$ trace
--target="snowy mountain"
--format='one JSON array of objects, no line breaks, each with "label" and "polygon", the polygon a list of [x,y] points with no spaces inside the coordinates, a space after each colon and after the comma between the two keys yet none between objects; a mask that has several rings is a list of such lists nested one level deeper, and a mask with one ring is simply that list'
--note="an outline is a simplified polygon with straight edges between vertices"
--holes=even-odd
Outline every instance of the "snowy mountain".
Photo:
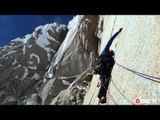
[{"label": "snowy mountain", "polygon": [[55,23],[50,23],[52,24],[47,24],[43,26],[36,27],[32,34],[27,34],[29,35],[24,36],[24,38],[19,38],[12,40],[9,44],[9,45],[2,47],[0,53],[0,88],[1,92],[0,99],[3,105],[4,104],[8,104],[7,100],[3,101],[3,99],[14,99],[17,101],[20,97],[28,94],[33,91],[32,89],[35,84],[42,79],[43,79],[45,72],[55,54],[62,43],[66,35],[68,30],[66,26]]},{"label": "snowy mountain", "polygon": [[[22,38],[17,38],[13,40],[7,45],[1,48],[0,49],[0,104],[5,105],[35,105],[58,104],[82,104],[84,96],[92,78],[90,66],[93,61],[98,54],[97,50],[98,46],[98,38],[94,35],[98,24],[98,16],[94,15],[77,15],[71,20],[67,26],[60,24],[55,23],[47,24],[43,26],[39,26],[34,30],[32,34],[28,34]],[[69,91],[64,95],[62,95],[64,91]],[[79,101],[75,100],[71,100],[74,98],[79,99]],[[60,99],[61,96],[66,99]]]}]

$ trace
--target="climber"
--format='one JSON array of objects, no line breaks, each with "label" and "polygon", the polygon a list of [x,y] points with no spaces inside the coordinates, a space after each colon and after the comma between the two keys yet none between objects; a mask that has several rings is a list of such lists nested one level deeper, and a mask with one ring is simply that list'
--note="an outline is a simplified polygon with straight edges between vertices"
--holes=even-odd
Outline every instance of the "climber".
[{"label": "climber", "polygon": [[99,59],[99,63],[98,64],[99,70],[98,74],[100,75],[101,84],[100,89],[98,95],[98,97],[100,101],[100,103],[106,103],[106,94],[108,89],[111,73],[112,69],[115,62],[114,59],[114,52],[113,50],[109,50],[110,47],[113,41],[117,35],[121,32],[123,28],[120,28],[119,31],[112,36],[106,45],[104,49],[98,58]]},{"label": "climber", "polygon": [[106,101],[106,95],[109,84],[111,73],[114,63],[115,63],[114,58],[114,53],[113,51],[109,51],[108,54],[107,54],[104,56],[100,58],[99,67],[100,71],[100,75],[99,73],[100,77],[101,84],[100,89],[98,95],[98,97],[100,101],[100,103],[105,103]]}]

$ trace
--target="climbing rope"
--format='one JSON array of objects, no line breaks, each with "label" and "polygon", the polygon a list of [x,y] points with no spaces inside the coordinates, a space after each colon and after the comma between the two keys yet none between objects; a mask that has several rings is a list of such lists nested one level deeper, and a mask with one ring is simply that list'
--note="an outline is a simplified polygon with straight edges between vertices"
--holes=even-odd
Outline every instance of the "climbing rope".
[{"label": "climbing rope", "polygon": [[110,96],[112,102],[116,105],[118,105],[118,104],[115,100],[109,90],[108,92],[109,97]]},{"label": "climbing rope", "polygon": [[[152,76],[142,73],[136,71],[128,68],[120,64],[116,63],[115,64],[135,74],[139,76],[150,80],[156,82],[160,83],[159,79],[160,81],[160,78]],[[113,87],[114,85],[115,87],[120,94],[129,102],[134,105],[136,105],[126,97],[119,89],[114,82],[112,78],[111,82],[113,83]],[[155,80],[156,79],[158,80]]]},{"label": "climbing rope", "polygon": [[117,65],[135,74],[146,79],[151,80],[151,81],[160,83],[160,78],[152,76],[142,73],[139,72],[126,67],[118,63],[114,63]]},{"label": "climbing rope", "polygon": [[[120,94],[130,103],[133,105],[136,105],[130,100],[121,92],[112,79],[111,78],[111,82],[113,83],[113,87],[114,85],[115,87]],[[107,92],[111,99],[114,104],[118,105],[118,104],[115,100],[110,92],[109,91]],[[106,92],[107,90],[104,84],[101,82],[101,84],[104,88]],[[98,86],[97,85],[97,87],[98,87]]]},{"label": "climbing rope", "polygon": [[112,81],[114,87],[115,85],[115,87],[120,94],[130,103],[133,105],[136,105],[126,97],[119,89],[114,82],[112,78],[111,82]]}]

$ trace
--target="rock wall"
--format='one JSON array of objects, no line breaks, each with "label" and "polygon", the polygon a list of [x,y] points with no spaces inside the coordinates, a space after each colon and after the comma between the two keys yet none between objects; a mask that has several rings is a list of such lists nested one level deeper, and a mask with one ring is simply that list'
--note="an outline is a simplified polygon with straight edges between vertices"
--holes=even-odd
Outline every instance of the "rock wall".
[{"label": "rock wall", "polygon": [[[22,38],[17,38],[13,40],[7,45],[1,48],[0,53],[0,104],[20,104],[21,99],[25,98],[29,96],[36,91],[36,87],[39,83],[39,81],[43,82],[42,81],[48,65],[63,41],[68,31],[68,30],[65,25],[63,25],[55,23],[50,23],[52,24],[47,24],[43,26],[36,27],[32,34],[27,35]],[[35,95],[31,96],[35,98]]]},{"label": "rock wall", "polygon": [[[61,93],[51,97],[55,99],[53,99],[50,104],[55,105],[53,104],[60,105],[81,105],[83,101],[86,91],[90,82],[92,78],[91,72],[91,65],[92,63],[95,59],[98,54],[97,50],[98,48],[98,42],[99,40],[96,35],[96,31],[98,23],[99,16],[97,15],[79,15],[81,16],[76,16],[72,22],[74,28],[74,32],[72,29],[73,28],[70,28],[64,42],[57,53],[57,56],[55,55],[58,59],[55,58],[53,64],[54,68],[58,67],[54,73],[54,77],[59,78],[61,79],[56,79],[55,83],[53,84],[54,88],[53,89],[53,93],[58,90]],[[69,86],[65,87],[64,86],[60,87],[60,84],[62,84],[62,80],[64,80],[71,83]],[[66,44],[70,42],[71,41],[72,41],[65,50],[63,48],[63,46],[67,46]],[[60,61],[58,65],[56,66],[57,61],[60,57]],[[61,54],[63,50],[64,50],[63,54],[61,58],[61,55]],[[70,33],[72,36],[68,37]],[[75,23],[78,21],[78,24]],[[71,34],[72,31],[74,33]],[[67,42],[65,41],[70,40]]]},{"label": "rock wall", "polygon": [[[111,79],[107,96],[107,104],[116,105],[136,105],[143,104],[141,105],[155,104],[159,104],[160,92],[160,87],[159,78],[160,74],[159,70],[160,66],[159,62],[160,62],[159,58],[160,38],[160,16],[154,16],[130,15],[124,16],[120,15],[114,16],[116,15],[106,15],[101,17],[99,24],[103,26],[99,33],[99,37],[101,38],[100,51],[101,52],[105,45],[108,41],[111,36],[112,35],[119,30],[119,28],[123,27],[122,32],[117,36],[112,45],[111,49],[115,51],[115,59],[116,63],[113,68],[112,74],[112,79]],[[100,76],[94,76],[92,80],[91,86],[88,92],[85,97],[83,104],[97,105],[98,103],[97,95],[99,88],[95,87],[95,84],[97,84]]]}]

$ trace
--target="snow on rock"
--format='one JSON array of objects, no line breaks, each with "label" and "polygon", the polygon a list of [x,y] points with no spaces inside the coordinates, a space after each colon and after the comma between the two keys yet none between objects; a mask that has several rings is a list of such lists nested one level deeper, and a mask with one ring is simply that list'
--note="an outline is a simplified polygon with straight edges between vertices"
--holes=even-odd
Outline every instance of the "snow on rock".
[{"label": "snow on rock", "polygon": [[37,66],[28,66],[28,68],[33,70],[37,70]]},{"label": "snow on rock", "polygon": [[49,78],[52,78],[53,76],[54,75],[50,73],[48,74]]},{"label": "snow on rock", "polygon": [[9,51],[7,55],[18,52],[16,51],[10,51],[10,53]]},{"label": "snow on rock", "polygon": [[13,60],[12,65],[16,65],[14,64],[18,63],[16,59],[14,59],[14,62]]},{"label": "snow on rock", "polygon": [[[3,91],[7,94],[11,94],[17,98],[18,100],[27,96],[27,99],[32,93],[33,95],[33,91],[38,90],[41,85],[41,80],[43,84],[43,82],[44,76],[46,72],[46,67],[51,64],[51,60],[54,56],[67,34],[68,30],[66,26],[61,24],[55,23],[50,23],[52,24],[48,24],[37,27],[33,32],[33,33],[26,35],[22,38],[17,38],[13,40],[7,45],[1,48],[0,49],[0,88],[2,88],[0,92]],[[48,73],[48,79],[53,78],[53,74],[52,73]],[[36,104],[32,102],[28,100],[26,104]],[[3,99],[1,95],[0,98],[0,103],[2,103]],[[39,86],[37,90],[35,86]],[[30,97],[34,97],[34,95]]]},{"label": "snow on rock", "polygon": [[37,27],[35,29],[36,32],[43,29],[43,26],[42,25]]},{"label": "snow on rock", "polygon": [[[21,38],[20,37],[12,40],[10,41],[13,42],[18,41],[23,42]],[[13,44],[13,43],[12,42],[12,44]]]},{"label": "snow on rock", "polygon": [[26,67],[22,67],[24,68],[24,73],[21,79],[22,80],[24,80],[27,76],[29,72],[29,71]]},{"label": "snow on rock", "polygon": [[25,38],[20,38],[20,37],[13,40],[11,40],[11,42],[18,41],[23,42],[25,45],[31,36],[32,35],[28,34],[23,37]]},{"label": "snow on rock", "polygon": [[21,64],[18,64],[18,66],[14,67],[14,70],[22,66]]},{"label": "snow on rock", "polygon": [[33,57],[35,57],[37,60],[38,65],[40,63],[40,59],[39,56],[34,53],[32,53],[31,55],[30,53],[30,58],[29,59],[31,59]]},{"label": "snow on rock", "polygon": [[50,45],[50,43],[48,39],[43,35],[41,35],[36,42],[36,44],[40,46],[42,48],[47,52],[48,59],[50,60],[51,58],[50,59],[51,55],[50,54],[51,48],[50,48],[46,46]]},{"label": "snow on rock", "polygon": [[36,44],[43,48],[44,49],[48,52],[48,48],[45,47],[50,44],[50,43],[47,38],[43,35],[41,35],[36,42]]},{"label": "snow on rock", "polygon": [[25,35],[25,39],[21,40],[24,42],[25,45],[31,37],[31,35],[29,34],[27,35]]},{"label": "snow on rock", "polygon": [[55,38],[54,38],[47,32],[45,35],[46,38],[53,41],[56,41]]}]

